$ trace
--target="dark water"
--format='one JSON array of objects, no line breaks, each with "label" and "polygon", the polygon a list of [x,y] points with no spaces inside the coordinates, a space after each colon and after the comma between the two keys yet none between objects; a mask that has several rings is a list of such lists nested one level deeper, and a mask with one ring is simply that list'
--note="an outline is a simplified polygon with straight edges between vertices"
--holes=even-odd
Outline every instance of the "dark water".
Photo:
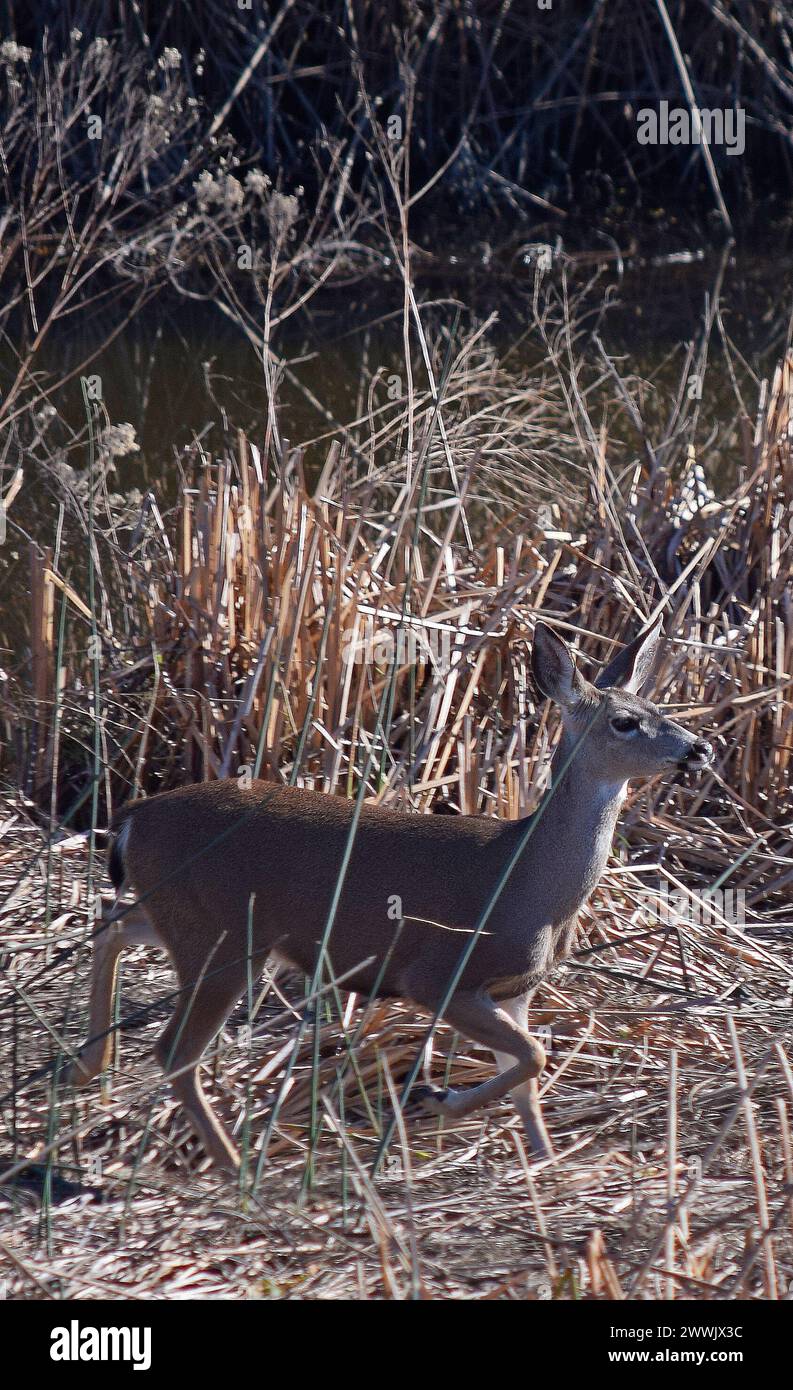
[{"label": "dark water", "polygon": [[[593,364],[599,361],[590,333],[595,329],[606,353],[616,362],[643,414],[660,435],[683,368],[686,343],[702,344],[705,321],[718,299],[720,318],[713,321],[700,410],[700,432],[717,485],[726,485],[734,471],[736,442],[731,430],[738,407],[735,383],[750,414],[754,413],[759,378],[772,372],[788,340],[793,283],[789,217],[777,225],[752,226],[726,254],[684,225],[643,228],[639,239],[630,229],[569,234],[543,285],[577,298],[584,332],[577,346]],[[89,369],[102,377],[104,399],[111,421],[133,424],[141,449],[119,463],[116,487],[153,487],[166,504],[176,493],[179,451],[199,437],[210,455],[223,445],[223,426],[244,427],[254,439],[263,437],[268,409],[261,362],[254,348],[212,303],[170,302],[162,296],[126,328]],[[359,411],[362,391],[375,372],[403,374],[401,284],[394,278],[320,293],[307,315],[295,315],[274,338],[274,348],[289,362],[293,380],[283,379],[279,390],[281,434],[294,443],[308,441],[307,469],[320,468],[336,423],[350,423]],[[419,302],[433,301],[433,309],[421,312],[423,322],[448,331],[459,314],[458,335],[497,313],[489,338],[498,356],[526,382],[541,350],[531,320],[537,245],[546,240],[558,251],[557,232],[535,227],[529,239],[498,240],[486,227],[478,235],[427,241],[433,249],[417,248],[414,266]],[[81,360],[113,322],[106,319],[51,336],[37,366],[58,375]],[[84,407],[77,379],[58,398],[70,426],[84,438]],[[82,443],[69,461],[84,467],[86,453]],[[414,364],[417,383],[426,381],[418,352]]]},{"label": "dark water", "polygon": [[[606,260],[592,254],[593,236],[582,233],[576,250],[554,260],[546,285],[576,301],[583,332],[575,347],[590,364],[601,363],[593,332],[625,381],[654,441],[662,440],[689,343],[700,347],[709,315],[712,329],[696,435],[708,482],[718,492],[730,487],[743,460],[736,424],[739,393],[750,418],[755,414],[760,378],[771,376],[788,342],[793,296],[793,260],[788,253],[789,233],[771,227],[744,237],[726,253],[683,231],[643,239],[641,250],[632,249],[630,230],[602,238]],[[268,407],[261,364],[254,349],[211,303],[186,305],[161,298],[124,330],[89,369],[102,377],[104,400],[111,422],[133,424],[141,450],[119,461],[110,491],[152,488],[164,512],[177,496],[182,452],[200,438],[208,457],[217,457],[235,427],[245,428],[252,440],[263,442]],[[367,387],[376,371],[404,376],[401,287],[397,281],[369,282],[349,290],[325,290],[299,324],[297,314],[273,343],[294,374],[278,388],[280,433],[294,444],[308,442],[305,465],[309,476],[322,466],[330,441],[365,408]],[[496,312],[488,337],[498,358],[527,385],[541,350],[531,318],[537,244],[544,236],[535,230],[531,240],[445,239],[443,252],[416,258],[416,287],[425,325],[448,333],[456,321],[459,337]],[[24,485],[14,507],[6,544],[0,546],[0,670],[28,681],[30,566],[27,537],[52,547],[58,530],[59,492],[26,458]],[[57,377],[83,362],[93,343],[114,326],[111,319],[51,336],[36,366]],[[88,461],[82,392],[76,378],[56,399],[74,438],[65,456],[79,476]],[[641,444],[625,413],[609,408],[610,463],[618,469],[636,457]],[[86,554],[82,530],[66,523],[58,568],[86,593]],[[417,354],[414,379],[423,387],[426,377]],[[614,400],[614,382],[607,379],[604,390]]]}]

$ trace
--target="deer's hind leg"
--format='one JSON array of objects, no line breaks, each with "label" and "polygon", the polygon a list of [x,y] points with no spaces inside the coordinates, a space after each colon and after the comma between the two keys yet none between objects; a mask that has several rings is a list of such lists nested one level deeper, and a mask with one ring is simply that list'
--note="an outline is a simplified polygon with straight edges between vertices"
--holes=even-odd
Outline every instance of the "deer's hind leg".
[{"label": "deer's hind leg", "polygon": [[113,1007],[120,954],[128,946],[144,944],[159,946],[163,944],[148,918],[140,908],[129,909],[121,918],[117,916],[121,906],[119,896],[95,933],[92,944],[88,1037],[67,1072],[67,1083],[82,1088],[111,1064],[113,1053]]},{"label": "deer's hind leg", "polygon": [[[197,1135],[209,1156],[222,1169],[234,1173],[239,1170],[240,1158],[232,1139],[212,1109],[201,1085],[199,1065],[206,1048],[222,1027],[245,988],[247,977],[246,962],[235,960],[230,963],[210,955],[199,973],[176,958],[174,962],[182,991],[180,1002],[155,1046],[155,1054],[169,1081],[174,1095],[186,1112]],[[257,959],[254,974],[259,975],[264,962]]]},{"label": "deer's hind leg", "polygon": [[487,993],[464,992],[454,996],[444,1013],[444,1020],[461,1033],[491,1049],[496,1054],[500,1072],[495,1077],[476,1086],[461,1089],[434,1090],[423,1088],[419,1097],[431,1112],[454,1118],[463,1118],[491,1101],[499,1100],[512,1093],[533,1151],[538,1156],[551,1156],[553,1152],[542,1119],[537,1098],[537,1078],[545,1065],[546,1057],[541,1044],[527,1032],[527,998],[496,1004]]}]

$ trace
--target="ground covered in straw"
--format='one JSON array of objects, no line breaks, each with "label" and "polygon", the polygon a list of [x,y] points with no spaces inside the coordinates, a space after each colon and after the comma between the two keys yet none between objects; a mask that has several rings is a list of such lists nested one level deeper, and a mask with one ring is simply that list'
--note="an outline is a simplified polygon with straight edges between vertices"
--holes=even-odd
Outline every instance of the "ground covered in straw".
[{"label": "ground covered in straw", "polygon": [[[708,487],[692,443],[695,415],[653,444],[642,423],[642,455],[617,479],[579,377],[550,357],[543,378],[472,416],[454,390],[472,348],[467,344],[440,384],[449,401],[442,433],[436,400],[416,397],[391,425],[413,461],[356,471],[335,442],[319,478],[307,479],[299,450],[267,459],[242,434],[220,463],[195,460],[195,483],[164,516],[151,505],[131,535],[118,534],[109,497],[86,518],[99,560],[93,616],[51,553],[35,559],[31,611],[32,689],[14,672],[1,710],[25,794],[8,789],[0,811],[0,911],[2,915],[2,1276],[12,1297],[254,1297],[789,1298],[793,1278],[790,1030],[793,971],[789,772],[793,742],[791,357],[763,384],[753,427],[742,412],[725,442],[741,460],[723,497]],[[531,696],[526,643],[539,616],[575,640],[587,675],[658,612],[668,636],[654,674],[656,698],[717,744],[714,763],[698,780],[661,779],[633,788],[620,820],[609,869],[582,918],[579,950],[538,992],[531,1021],[549,1046],[543,1101],[556,1159],[530,1165],[508,1106],[451,1126],[409,1112],[400,1116],[377,1177],[371,1166],[426,1029],[408,1006],[348,1005],[328,992],[293,1057],[304,988],[300,977],[270,978],[236,1010],[209,1060],[209,1087],[247,1157],[244,1192],[208,1172],[150,1057],[175,981],[154,953],[128,953],[119,1002],[122,1042],[112,1074],[77,1099],[58,1082],[59,1066],[83,1035],[88,947],[102,874],[98,835],[110,810],[130,795],[189,780],[250,773],[396,804],[417,813],[529,814],[538,803],[557,725],[545,702]],[[436,1081],[475,1082],[491,1072],[491,1059],[441,1028],[424,1063]],[[552,421],[569,411],[567,446],[587,489],[533,492]],[[383,641],[383,628],[404,635],[406,613],[425,641],[417,653]],[[737,895],[704,912],[702,894],[723,887]],[[499,487],[486,482],[485,458],[499,457]],[[361,661],[344,660],[348,637],[363,648]],[[499,384],[483,361],[482,395]],[[619,401],[629,388],[613,371]]]},{"label": "ground covered in straw", "polygon": [[[612,5],[552,27],[559,62],[535,63],[548,23],[522,6],[408,7],[409,25],[388,23],[389,6],[285,3],[267,35],[207,3],[199,34],[171,14],[148,36],[136,8],[121,7],[109,42],[105,5],[75,27],[66,8],[43,37],[22,13],[0,55],[12,102],[1,132],[6,182],[19,190],[1,265],[0,327],[15,352],[4,382],[0,607],[0,1297],[790,1298],[793,1284],[791,789],[793,748],[793,354],[784,293],[748,301],[764,364],[744,354],[723,288],[732,274],[731,243],[712,264],[701,315],[684,314],[671,347],[622,280],[659,264],[620,223],[617,240],[592,222],[594,187],[621,218],[635,197],[654,225],[663,182],[690,154],[635,142],[635,110],[677,84],[686,52],[702,100],[740,74],[751,139],[744,164],[714,155],[706,189],[726,230],[737,179],[768,177],[778,191],[791,19],[748,3],[740,16]],[[531,1164],[508,1105],[446,1126],[396,1103],[420,1048],[432,1079],[464,1086],[491,1074],[493,1059],[441,1028],[431,1043],[411,1007],[348,1002],[327,990],[307,1023],[303,979],[270,975],[240,1003],[207,1061],[209,1091],[246,1157],[239,1189],[210,1171],[150,1056],[176,986],[162,958],[139,949],[123,962],[116,1064],[79,1098],[63,1085],[63,1067],[84,1034],[87,972],[107,821],[127,799],[193,781],[254,775],[426,813],[530,816],[544,790],[558,720],[531,685],[528,650],[537,618],[561,631],[587,678],[656,617],[665,627],[653,694],[666,711],[715,743],[715,761],[698,781],[663,778],[630,791],[607,873],[582,917],[578,950],[538,991],[531,1020],[547,1044],[543,1106],[557,1155]],[[182,417],[179,355],[161,391],[180,417],[172,453],[142,446],[155,361],[130,329],[155,297],[204,310],[201,414]],[[609,318],[620,297],[652,327],[652,380],[638,377]],[[139,400],[134,424],[116,417],[120,388],[102,354],[124,338]],[[301,372],[324,361],[325,326],[345,348],[343,392]],[[661,265],[696,261],[673,214],[656,226]],[[215,341],[212,315],[252,349],[241,381]],[[106,114],[101,142],[83,129],[97,103]],[[265,129],[275,182],[253,159]],[[448,292],[448,267],[461,261],[463,297]],[[635,196],[606,178],[628,167]],[[566,231],[569,200],[586,228]],[[704,912],[702,894],[733,894]]]},{"label": "ground covered in straw", "polygon": [[[313,1038],[305,1041],[257,1180],[259,1148],[295,1031],[288,1014],[302,1005],[302,983],[295,975],[266,980],[250,1023],[245,1002],[231,1018],[210,1065],[210,1093],[242,1142],[249,1127],[249,1193],[243,1194],[208,1170],[168,1096],[150,1054],[174,981],[162,957],[140,950],[127,954],[120,999],[121,1018],[128,1018],[113,1079],[77,1100],[31,1073],[52,1062],[62,1020],[74,1045],[85,991],[87,914],[79,892],[86,873],[87,841],[73,836],[53,855],[20,806],[7,804],[0,843],[0,871],[5,907],[6,992],[2,1045],[5,1137],[0,1190],[2,1276],[7,1296],[21,1298],[351,1297],[706,1298],[789,1297],[793,1258],[789,1117],[793,1079],[781,1044],[788,1033],[793,957],[790,940],[749,925],[740,931],[716,922],[686,930],[684,948],[673,934],[647,936],[631,911],[643,877],[615,864],[587,915],[582,942],[598,948],[558,971],[538,998],[532,1023],[552,1029],[544,1103],[558,1158],[543,1165],[528,1164],[514,1117],[505,1105],[451,1127],[407,1111],[376,1181],[370,1171],[379,1136],[391,1113],[390,1100],[423,1041],[423,1024],[407,1006],[379,1006],[322,1022],[319,1035],[320,1125],[311,1144]],[[428,1062],[435,1078],[465,1085],[490,1073],[490,1057],[441,1029]],[[646,832],[668,838],[670,826],[657,814]],[[346,1065],[345,1034],[355,1041],[355,1067]],[[43,930],[47,879],[50,884],[50,928]],[[733,1022],[725,1017],[724,1000],[734,1002]]]}]

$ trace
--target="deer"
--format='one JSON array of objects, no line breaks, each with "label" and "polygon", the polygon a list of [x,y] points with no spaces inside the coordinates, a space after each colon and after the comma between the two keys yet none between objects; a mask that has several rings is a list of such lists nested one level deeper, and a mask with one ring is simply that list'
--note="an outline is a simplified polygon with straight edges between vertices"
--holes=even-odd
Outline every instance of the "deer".
[{"label": "deer", "polygon": [[[364,801],[351,837],[354,803],[348,798],[262,780],[221,779],[180,787],[126,804],[111,821],[109,868],[116,896],[93,938],[88,1039],[74,1056],[68,1080],[83,1088],[112,1063],[114,996],[120,952],[141,943],[166,950],[179,981],[178,1003],[155,1047],[155,1055],[207,1155],[219,1169],[239,1174],[240,1153],[202,1090],[198,1067],[252,978],[259,979],[269,958],[313,975],[323,953],[341,988],[374,998],[397,998],[494,1053],[495,1075],[470,1087],[414,1087],[419,1109],[456,1121],[509,1096],[535,1161],[555,1158],[540,1106],[538,1080],[547,1062],[544,1046],[528,1026],[531,997],[550,970],[574,949],[578,915],[603,874],[629,781],[679,769],[702,770],[713,761],[713,748],[641,695],[662,636],[660,619],[613,655],[592,683],[584,678],[567,643],[544,621],[535,623],[531,663],[536,689],[561,710],[561,733],[551,764],[550,783],[534,813],[513,821],[493,816],[420,814]],[[334,893],[338,894],[329,934],[323,938]],[[337,891],[340,868],[349,849],[341,890]],[[124,907],[123,898],[131,888],[136,905]]]}]

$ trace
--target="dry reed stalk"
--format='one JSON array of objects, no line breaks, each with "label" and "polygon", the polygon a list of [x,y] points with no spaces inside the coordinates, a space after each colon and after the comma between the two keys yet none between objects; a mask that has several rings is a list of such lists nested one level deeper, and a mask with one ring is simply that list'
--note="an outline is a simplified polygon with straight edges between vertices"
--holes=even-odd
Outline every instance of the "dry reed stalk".
[{"label": "dry reed stalk", "polygon": [[[527,680],[526,639],[539,612],[578,638],[587,672],[654,607],[665,607],[668,633],[656,687],[698,727],[722,734],[715,768],[696,789],[660,781],[631,791],[610,866],[582,922],[582,951],[537,994],[531,1024],[553,1024],[554,1043],[543,1095],[559,1163],[531,1174],[543,1229],[526,1233],[526,1183],[504,1110],[444,1130],[411,1121],[402,1135],[414,1183],[409,1196],[366,1179],[368,1163],[383,1131],[388,1091],[407,1076],[426,1025],[402,1007],[377,1006],[354,1038],[354,1061],[339,1079],[339,1024],[322,1021],[316,1063],[299,1052],[269,1151],[268,1180],[301,1185],[314,1090],[344,1098],[316,1134],[315,1163],[327,1231],[292,1209],[257,1216],[295,1279],[306,1265],[274,1228],[282,1220],[292,1243],[319,1243],[332,1280],[345,1278],[333,1241],[349,1260],[345,1222],[335,1216],[340,1155],[355,1179],[352,1204],[372,1237],[362,1277],[370,1292],[472,1287],[462,1266],[449,1273],[449,1247],[475,1229],[478,1249],[510,1242],[509,1268],[492,1274],[493,1286],[513,1289],[516,1268],[566,1291],[577,1269],[588,1297],[640,1296],[647,1277],[687,1296],[711,1298],[733,1285],[772,1298],[793,1276],[789,1192],[778,1192],[764,1174],[778,1136],[787,1175],[790,1141],[775,1095],[779,1074],[792,1084],[784,1048],[789,1005],[790,761],[793,657],[786,522],[793,500],[790,439],[791,361],[775,373],[747,444],[747,472],[727,496],[686,517],[678,504],[687,478],[639,471],[617,515],[608,443],[593,424],[592,505],[561,496],[549,527],[527,508],[511,516],[519,482],[505,483],[499,511],[486,486],[488,449],[509,451],[519,425],[457,419],[445,391],[446,430],[472,525],[483,522],[473,555],[447,519],[463,516],[445,452],[417,391],[414,438],[429,459],[430,496],[449,510],[444,520],[407,502],[403,460],[365,480],[352,478],[345,450],[328,450],[321,486],[309,487],[298,449],[264,469],[244,434],[221,466],[202,463],[175,516],[153,525],[142,554],[129,557],[130,593],[123,595],[130,649],[112,648],[102,675],[103,709],[131,738],[113,745],[108,765],[117,799],[132,782],[149,790],[189,776],[238,775],[261,756],[263,777],[304,780],[330,792],[355,794],[374,748],[366,795],[428,812],[442,799],[482,814],[521,815],[536,801],[553,734],[553,716],[535,707]],[[109,1190],[123,1193],[134,1172],[141,1225],[184,1202],[184,1129],[170,1106],[151,1094],[153,1073],[136,1061],[133,1029],[114,1086],[112,1127],[89,1117],[63,1127],[50,1152],[102,1159]],[[7,1053],[17,1076],[48,1061],[44,1019],[61,1010],[71,1036],[70,971],[57,954],[46,961],[35,884],[44,849],[23,807],[11,803],[0,824],[3,938],[19,972]],[[268,991],[254,1013],[263,1066],[251,1084],[250,1056],[221,1039],[217,1076],[224,1103],[260,1130],[293,1055],[277,990]],[[399,658],[388,711],[389,651],[357,665],[345,660],[345,638],[408,625],[449,639],[454,667],[437,669],[425,653]],[[84,737],[84,617],[57,571],[38,557],[49,590],[59,583],[68,603],[64,725]],[[36,690],[14,710],[22,728],[33,716],[46,744],[54,668],[43,588],[33,587]],[[52,932],[76,949],[88,925],[88,905],[68,893],[86,877],[82,840],[59,852],[63,890]],[[691,921],[687,908],[718,883],[747,887],[747,921]],[[114,1277],[57,1260],[64,1287],[124,1286],[102,1213],[89,1226]],[[17,1178],[42,1123],[40,1089],[16,1085]],[[680,921],[646,921],[644,891],[659,877],[681,893]],[[468,1046],[449,1063],[450,1075],[465,1084],[490,1074],[491,1058]],[[178,1275],[151,1261],[144,1279],[147,1290],[178,1290]],[[678,1192],[679,1155],[701,1157],[702,1170]],[[419,526],[409,612],[403,614],[412,527]],[[687,1086],[675,1112],[669,1052],[674,1050]],[[750,1172],[737,1167],[741,1117],[753,1152]],[[741,1009],[741,1047],[735,1053],[725,1016]],[[29,1257],[14,1278],[43,1279],[44,1265]],[[451,1037],[442,1029],[432,1067],[444,1067]],[[289,1018],[304,1007],[300,990],[288,982]],[[215,1197],[211,1178],[198,1174],[196,1191]],[[217,1287],[193,1265],[193,1288]],[[149,1106],[151,1142],[139,1156]],[[173,986],[155,969],[164,996]]]},{"label": "dry reed stalk", "polygon": [[[677,1135],[678,1131],[677,1088],[678,1052],[676,1048],[672,1048],[669,1057],[668,1119],[667,1128],[667,1199],[671,1213],[675,1201],[677,1181]],[[671,1300],[675,1295],[674,1281],[671,1274],[675,1267],[675,1229],[671,1218],[667,1229],[664,1253],[665,1265],[670,1274],[666,1284],[665,1297]]]}]

